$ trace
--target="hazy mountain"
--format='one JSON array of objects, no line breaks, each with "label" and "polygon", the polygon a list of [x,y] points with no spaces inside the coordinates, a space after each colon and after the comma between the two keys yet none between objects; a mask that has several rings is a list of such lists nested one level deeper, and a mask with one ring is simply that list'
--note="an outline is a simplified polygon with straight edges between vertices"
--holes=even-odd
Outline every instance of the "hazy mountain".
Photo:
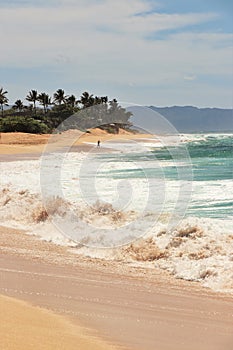
[{"label": "hazy mountain", "polygon": [[[206,108],[198,108],[190,106],[178,107],[180,106],[166,107],[159,107],[151,106],[146,108],[137,106],[127,108],[133,113],[133,115],[130,120],[136,128],[140,128],[153,133],[172,133],[175,129],[181,132],[233,132],[233,109]],[[161,118],[162,115],[165,118]]]},{"label": "hazy mountain", "polygon": [[165,117],[178,131],[183,132],[202,132],[211,132],[209,131],[218,132],[233,131],[233,109],[206,108],[199,108],[191,106],[187,106],[181,107],[177,106],[169,107],[160,107],[150,106],[149,108]]}]

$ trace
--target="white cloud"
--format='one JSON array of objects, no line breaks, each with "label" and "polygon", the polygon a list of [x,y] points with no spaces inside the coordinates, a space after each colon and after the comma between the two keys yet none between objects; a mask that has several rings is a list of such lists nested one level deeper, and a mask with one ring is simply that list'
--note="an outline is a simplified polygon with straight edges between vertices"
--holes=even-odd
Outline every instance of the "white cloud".
[{"label": "white cloud", "polygon": [[197,80],[195,79],[197,78],[196,75],[185,75],[184,78],[184,80],[191,81]]},{"label": "white cloud", "polygon": [[[133,7],[131,1],[118,0],[116,3],[111,0],[95,1],[80,0],[76,2],[69,0],[63,0],[61,7],[49,8],[13,8],[1,10],[0,36],[1,42],[5,41],[4,50],[0,57],[0,64],[24,66],[36,66],[40,64],[52,64],[52,60],[58,55],[65,55],[76,60],[89,61],[89,55],[95,54],[99,59],[105,55],[114,60],[114,55],[124,55],[124,50],[131,49],[132,45],[136,46],[145,50],[149,49],[152,54],[157,54],[151,49],[151,44],[155,49],[158,44],[145,41],[145,37],[151,34],[162,30],[179,28],[211,19],[214,15],[208,14],[196,14],[172,15],[153,13],[146,16],[135,16],[136,13],[151,10],[150,5],[144,1],[135,0]],[[138,60],[135,55],[134,60]]]},{"label": "white cloud", "polygon": [[[231,53],[230,42],[233,36],[229,34],[219,33],[197,33],[187,32],[188,26],[208,22],[217,16],[211,13],[165,14],[157,13],[153,11],[150,3],[142,0],[129,1],[125,0],[59,0],[54,7],[1,8],[0,37],[1,43],[3,43],[0,58],[0,66],[5,67],[30,67],[49,66],[61,71],[66,75],[66,80],[72,82],[90,80],[97,82],[109,84],[125,84],[132,87],[137,86],[168,85],[185,83],[184,80],[195,81],[194,77],[202,74],[227,75],[231,67]],[[164,40],[146,40],[150,36],[164,30],[180,29],[186,27],[186,32],[170,35]],[[149,13],[145,16],[135,15],[140,13]]]}]

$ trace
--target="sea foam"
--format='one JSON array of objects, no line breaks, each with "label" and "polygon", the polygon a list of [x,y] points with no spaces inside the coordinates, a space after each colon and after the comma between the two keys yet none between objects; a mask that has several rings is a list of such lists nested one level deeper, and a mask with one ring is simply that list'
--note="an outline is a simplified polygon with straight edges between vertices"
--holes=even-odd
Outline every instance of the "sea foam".
[{"label": "sea foam", "polygon": [[[93,241],[93,230],[88,231],[87,223],[97,227],[109,227],[113,230],[120,225],[124,228],[128,221],[133,221],[136,212],[122,212],[114,209],[111,204],[96,203],[93,207],[77,206],[77,223],[81,229],[85,229],[85,234],[80,236],[79,242],[73,240],[54,225],[54,218],[65,222],[69,217],[71,203],[66,202],[60,198],[51,198],[49,206],[44,208],[39,193],[32,193],[27,189],[17,191],[9,185],[0,190],[0,206],[1,224],[6,226],[23,229],[30,234],[38,235],[42,239],[63,245],[72,247],[73,252],[99,258],[125,260],[133,264],[153,268],[153,266],[168,270],[171,274],[178,278],[197,281],[217,291],[233,292],[233,243],[232,220],[226,220],[188,217],[181,221],[178,226],[172,229],[167,229],[166,216],[159,219],[155,218],[156,224],[150,231],[138,239],[138,233],[131,232],[132,243],[116,248],[105,248],[107,243],[103,241],[103,246],[101,249],[101,230],[98,230],[97,242]],[[98,248],[93,247],[94,243],[98,243]],[[145,221],[149,216],[145,214]],[[112,242],[108,242],[110,247]],[[91,242],[92,247],[88,247]]]}]

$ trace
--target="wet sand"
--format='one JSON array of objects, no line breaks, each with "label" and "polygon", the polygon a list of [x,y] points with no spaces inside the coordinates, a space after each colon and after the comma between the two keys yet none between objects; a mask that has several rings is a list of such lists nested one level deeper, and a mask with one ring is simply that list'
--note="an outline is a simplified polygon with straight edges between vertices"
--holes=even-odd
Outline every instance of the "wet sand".
[{"label": "wet sand", "polygon": [[[118,346],[133,350],[231,350],[233,342],[233,296],[214,293],[201,287],[197,284],[174,279],[165,272],[155,269],[147,270],[138,268],[119,262],[110,262],[98,259],[85,258],[71,252],[71,248],[60,247],[40,240],[34,236],[28,236],[19,231],[0,227],[0,245],[1,249],[0,262],[0,294],[17,298],[66,316],[73,322],[95,330],[97,335]],[[89,349],[99,349],[95,345]]]}]

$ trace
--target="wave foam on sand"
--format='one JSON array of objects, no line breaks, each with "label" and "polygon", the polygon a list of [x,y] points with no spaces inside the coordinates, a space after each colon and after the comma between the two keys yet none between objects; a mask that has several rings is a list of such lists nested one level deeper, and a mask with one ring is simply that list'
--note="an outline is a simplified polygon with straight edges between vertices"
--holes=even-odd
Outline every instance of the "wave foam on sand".
[{"label": "wave foam on sand", "polygon": [[[105,249],[101,248],[101,235],[98,236],[98,248],[91,248],[87,246],[93,238],[90,232],[86,229],[82,232],[80,243],[74,242],[54,226],[53,221],[54,216],[57,220],[66,221],[71,209],[76,212],[76,216],[80,230],[84,228],[86,223],[92,224],[96,227],[104,226],[115,228],[121,225],[123,229],[127,222],[133,219],[136,214],[135,212],[124,212],[117,210],[110,204],[97,203],[91,207],[86,207],[82,204],[76,206],[60,198],[50,198],[46,210],[43,206],[40,194],[22,186],[16,190],[16,185],[6,184],[0,188],[0,211],[3,225],[26,230],[30,234],[38,235],[42,239],[58,244],[72,247],[73,253],[84,254],[93,257],[113,260],[117,259],[138,266],[148,268],[159,267],[167,270],[176,277],[192,281],[198,281],[203,285],[217,291],[233,293],[233,243],[232,222],[227,220],[187,217],[175,229],[167,229],[166,218],[162,217],[156,222],[156,226],[151,229],[147,234],[131,243],[118,248],[111,248]],[[151,215],[146,213],[145,220]],[[135,232],[132,232],[132,238],[135,237]]]}]

